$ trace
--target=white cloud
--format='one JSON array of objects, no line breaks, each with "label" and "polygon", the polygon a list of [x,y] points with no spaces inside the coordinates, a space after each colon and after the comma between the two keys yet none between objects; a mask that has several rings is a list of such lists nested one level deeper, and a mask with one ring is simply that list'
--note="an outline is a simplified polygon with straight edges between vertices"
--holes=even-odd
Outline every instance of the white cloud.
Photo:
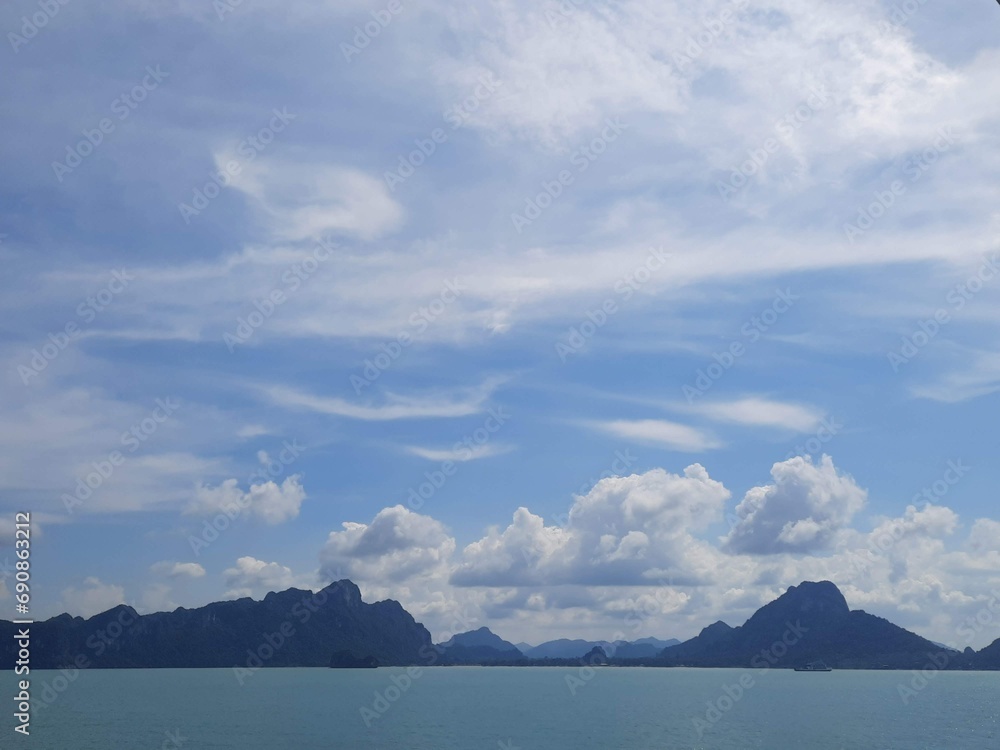
[{"label": "white cloud", "polygon": [[226,593],[226,598],[257,597],[273,591],[281,591],[296,586],[297,580],[291,569],[274,562],[269,563],[250,556],[245,556],[238,559],[235,566],[224,571],[224,576],[229,589]]},{"label": "white cloud", "polygon": [[1000,553],[1000,521],[983,518],[975,521],[969,536],[968,544],[971,549],[979,553],[996,552]]},{"label": "white cloud", "polygon": [[943,373],[934,381],[913,387],[912,391],[915,396],[947,403],[958,403],[994,393],[1000,389],[1000,352],[990,352],[974,351],[966,353],[960,368]]},{"label": "white cloud", "polygon": [[[34,511],[69,521],[85,515],[143,511],[180,506],[190,494],[192,478],[214,474],[222,469],[226,460],[208,455],[207,446],[217,452],[228,428],[220,426],[215,409],[185,402],[141,442],[130,432],[151,418],[157,396],[137,402],[111,397],[103,387],[79,385],[77,381],[91,379],[114,383],[114,368],[97,363],[69,347],[41,374],[48,380],[34,381],[26,388],[15,375],[4,387],[17,390],[18,398],[0,402],[0,424],[17,427],[0,431],[0,488],[9,493],[31,494]],[[17,362],[21,355],[0,347],[0,357],[6,366]],[[116,467],[109,463],[111,453],[121,454]]]},{"label": "white cloud", "polygon": [[400,581],[441,572],[455,549],[455,542],[444,526],[434,519],[411,511],[400,505],[381,510],[369,524],[344,522],[343,531],[331,532],[321,554],[321,572],[329,578],[356,577],[362,581]]},{"label": "white cloud", "polygon": [[483,539],[466,546],[452,580],[463,586],[535,586],[565,584],[590,585],[635,585],[654,584],[659,580],[701,580],[713,567],[712,559],[720,556],[691,535],[721,517],[724,503],[731,495],[721,483],[711,479],[704,467],[695,463],[678,476],[659,469],[639,475],[601,479],[588,494],[576,497],[564,527],[547,526],[542,518],[521,507],[515,512],[512,524],[502,531],[493,527]]},{"label": "white cloud", "polygon": [[[287,163],[269,157],[246,163],[233,181],[233,186],[247,194],[260,205],[262,215],[271,223],[277,241],[290,242],[311,239],[318,240],[332,233],[354,235],[364,240],[373,240],[397,229],[403,223],[403,209],[390,195],[385,182],[357,170],[323,165]],[[240,159],[234,154],[221,153],[216,155],[216,164],[221,171],[227,162]]]},{"label": "white cloud", "polygon": [[816,428],[824,415],[822,410],[810,406],[781,402],[758,397],[748,397],[732,401],[701,402],[690,405],[675,404],[674,408],[704,416],[714,421],[751,426],[773,427],[803,432],[807,432]]},{"label": "white cloud", "polygon": [[144,614],[156,612],[172,611],[179,606],[171,597],[172,593],[172,589],[169,585],[161,583],[156,583],[146,586],[142,596],[140,613]]},{"label": "white cloud", "polygon": [[150,569],[155,574],[173,578],[199,578],[205,576],[206,572],[202,565],[195,563],[186,563],[166,561],[162,561],[152,565]]},{"label": "white cloud", "polygon": [[722,447],[722,443],[709,433],[690,426],[664,420],[645,419],[647,420],[618,420],[588,423],[592,428],[634,442],[655,445],[683,452],[700,452]]},{"label": "white cloud", "polygon": [[449,418],[460,417],[480,413],[488,399],[502,381],[498,379],[489,379],[480,386],[451,393],[405,396],[387,394],[386,403],[376,406],[357,405],[340,398],[316,396],[286,387],[275,386],[264,388],[265,393],[275,403],[283,407],[368,421],[387,421],[405,419]]},{"label": "white cloud", "polygon": [[[850,522],[864,504],[866,494],[827,458],[815,463],[799,458],[773,466],[774,485],[747,491],[747,498],[763,498],[746,525],[737,526],[730,539],[710,541],[702,537],[721,519],[730,492],[697,463],[676,476],[658,468],[640,475],[602,479],[588,492],[575,498],[564,526],[554,526],[526,508],[517,508],[507,528],[494,528],[456,553],[455,541],[441,522],[399,506],[382,510],[370,524],[345,523],[343,530],[331,533],[320,557],[323,578],[357,579],[368,599],[396,598],[435,634],[449,634],[485,625],[507,638],[535,640],[557,637],[689,637],[719,618],[736,625],[791,586],[805,580],[832,580],[842,588],[854,608],[863,608],[939,641],[982,647],[987,635],[958,630],[966,618],[976,615],[990,600],[992,588],[1000,590],[1000,550],[996,549],[998,521],[977,520],[963,549],[951,551],[946,544],[960,526],[957,513],[944,506],[909,507],[897,518],[878,518],[870,532],[851,527]],[[749,544],[750,530],[761,533]]]},{"label": "white cloud", "polygon": [[249,424],[251,425],[246,425],[237,430],[236,436],[242,439],[249,439],[251,438],[269,434],[268,428],[258,424]]},{"label": "white cloud", "polygon": [[868,494],[848,476],[839,473],[830,457],[825,455],[815,465],[811,458],[796,457],[774,465],[771,472],[775,484],[751,488],[736,509],[737,521],[724,543],[729,551],[756,554],[771,554],[783,552],[820,552],[829,548],[839,531],[845,528],[866,503]]},{"label": "white cloud", "polygon": [[125,602],[124,588],[118,585],[106,584],[95,577],[88,577],[83,582],[83,587],[68,587],[62,591],[62,601],[68,612],[75,616],[89,617],[108,610]]},{"label": "white cloud", "polygon": [[505,454],[515,450],[513,446],[489,443],[470,447],[462,445],[458,445],[450,449],[434,449],[415,446],[405,446],[405,452],[435,462],[453,461],[458,462],[467,462]]},{"label": "white cloud", "polygon": [[280,485],[273,481],[251,485],[246,493],[239,488],[237,479],[232,478],[215,487],[197,485],[194,497],[185,509],[185,514],[206,516],[225,513],[235,516],[247,514],[273,526],[298,517],[302,502],[306,499],[306,492],[301,484],[299,475],[288,476]]}]

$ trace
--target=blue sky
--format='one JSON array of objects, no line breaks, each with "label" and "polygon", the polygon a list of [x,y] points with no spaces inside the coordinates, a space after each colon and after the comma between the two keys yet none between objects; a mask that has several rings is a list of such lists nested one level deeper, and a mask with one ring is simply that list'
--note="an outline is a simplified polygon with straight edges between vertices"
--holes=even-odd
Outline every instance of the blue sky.
[{"label": "blue sky", "polygon": [[46,4],[15,1],[4,8],[0,212],[3,504],[35,515],[35,614],[92,614],[124,600],[147,612],[352,577],[368,599],[397,598],[438,636],[486,624],[511,641],[569,637],[688,637],[717,618],[736,623],[801,579],[834,579],[852,603],[943,642],[980,647],[1000,637],[995,623],[967,635],[962,623],[995,605],[1000,555],[994,432],[1000,399],[997,42],[1000,16],[993,4],[831,2],[571,3],[333,2],[292,9],[273,3],[121,2]]}]

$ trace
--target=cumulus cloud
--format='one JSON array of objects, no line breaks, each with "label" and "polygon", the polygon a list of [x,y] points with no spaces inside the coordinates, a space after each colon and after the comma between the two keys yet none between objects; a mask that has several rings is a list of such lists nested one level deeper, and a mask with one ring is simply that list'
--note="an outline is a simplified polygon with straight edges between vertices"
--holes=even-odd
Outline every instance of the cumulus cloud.
[{"label": "cumulus cloud", "polygon": [[484,538],[467,546],[452,579],[455,584],[469,586],[511,586],[569,584],[590,585],[645,585],[669,579],[689,581],[703,577],[711,567],[712,548],[691,535],[721,518],[724,504],[731,494],[721,483],[712,479],[702,465],[694,464],[677,475],[658,469],[636,476],[603,478],[588,494],[576,497],[564,527],[546,525],[543,519],[520,507],[506,529],[491,528]]},{"label": "cumulus cloud", "polygon": [[83,587],[68,587],[62,591],[62,600],[68,612],[76,616],[90,617],[125,602],[125,595],[123,586],[111,584],[106,584],[96,577],[88,577],[83,582]]},{"label": "cumulus cloud", "polygon": [[215,487],[200,485],[196,488],[194,497],[185,510],[185,514],[207,516],[223,513],[236,516],[245,514],[256,518],[269,525],[276,525],[297,517],[306,495],[298,474],[286,478],[280,486],[273,481],[251,485],[246,493],[239,488],[237,479],[232,478]]},{"label": "cumulus cloud", "polygon": [[737,520],[725,542],[725,548],[733,552],[760,554],[821,552],[829,548],[839,531],[846,528],[856,513],[863,508],[867,500],[867,493],[848,476],[838,472],[829,456],[824,455],[817,464],[810,458],[797,457],[774,465],[770,473],[775,483],[750,489],[736,509]]},{"label": "cumulus cloud", "polygon": [[161,583],[154,583],[146,587],[142,595],[140,612],[145,613],[168,611],[176,609],[178,605],[172,598],[172,591],[169,585]]},{"label": "cumulus cloud", "polygon": [[[367,599],[395,598],[441,638],[486,624],[509,638],[535,640],[558,637],[688,637],[718,618],[736,624],[802,580],[831,580],[841,586],[853,607],[866,609],[942,642],[953,641],[964,618],[975,615],[990,599],[991,577],[1000,566],[996,520],[979,519],[959,550],[947,545],[960,527],[958,514],[944,506],[907,507],[899,516],[877,518],[867,530],[852,523],[865,504],[867,494],[827,456],[816,462],[798,457],[772,466],[773,484],[748,490],[737,510],[746,514],[725,539],[706,538],[722,517],[732,493],[697,463],[677,475],[659,468],[633,476],[605,478],[574,499],[564,525],[553,525],[526,507],[516,509],[508,526],[489,528],[481,538],[457,550],[455,540],[441,522],[399,506],[383,510],[369,523],[348,523],[330,535],[320,557],[323,579],[349,577],[358,581]],[[964,645],[986,645],[979,632]]]},{"label": "cumulus cloud", "polygon": [[413,512],[400,505],[381,510],[369,524],[345,522],[342,531],[331,532],[320,554],[321,573],[328,578],[349,577],[365,581],[401,581],[415,577],[429,575],[443,570],[455,549],[455,542],[441,523],[430,517]]},{"label": "cumulus cloud", "polygon": [[250,556],[245,556],[238,559],[235,566],[224,571],[225,583],[230,587],[226,594],[228,598],[250,597],[263,595],[272,591],[284,590],[296,585],[296,578],[291,569],[274,562],[269,563]]},{"label": "cumulus cloud", "polygon": [[199,578],[205,576],[206,572],[202,565],[195,563],[186,563],[166,561],[161,561],[151,566],[151,571],[158,575],[174,578]]},{"label": "cumulus cloud", "polygon": [[974,550],[984,552],[1000,552],[1000,522],[990,519],[978,519],[974,524],[970,533],[968,542],[970,547]]}]

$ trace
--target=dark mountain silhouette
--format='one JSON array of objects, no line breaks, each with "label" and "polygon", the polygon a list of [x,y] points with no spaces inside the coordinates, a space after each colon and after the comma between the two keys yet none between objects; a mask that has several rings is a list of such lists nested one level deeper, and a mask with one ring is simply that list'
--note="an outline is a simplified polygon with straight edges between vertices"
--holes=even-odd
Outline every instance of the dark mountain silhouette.
[{"label": "dark mountain silhouette", "polygon": [[596,646],[609,643],[605,641],[589,641],[577,639],[559,639],[545,642],[529,650],[525,655],[534,659],[544,659],[548,658],[559,659],[580,658]]},{"label": "dark mountain silhouette", "polygon": [[[210,604],[205,607],[139,616],[132,608],[122,605],[86,620],[65,614],[31,626],[31,667],[41,669],[68,667],[123,668],[269,666],[328,666],[336,652],[345,652],[360,660],[371,658],[383,665],[406,665],[420,663],[432,647],[430,633],[394,600],[365,604],[356,585],[345,579],[314,593],[297,589],[268,594],[261,602],[247,598]],[[0,621],[0,668],[11,669],[16,659],[15,624]]]},{"label": "dark mountain silhouette", "polygon": [[521,660],[525,657],[517,647],[493,633],[485,626],[477,630],[455,635],[447,643],[439,644],[438,648],[442,650],[441,663],[462,664],[478,664],[503,661],[507,662]]},{"label": "dark mountain silhouette", "polygon": [[[943,649],[932,642],[880,618],[861,611],[851,611],[842,593],[832,582],[826,581],[817,583],[807,582],[791,588],[781,597],[760,609],[742,627],[732,628],[720,622],[708,627],[697,637],[680,645],[664,649],[661,658],[665,664],[707,667],[794,667],[822,661],[834,668],[884,668],[907,669],[922,668],[936,659],[940,661]],[[962,660],[960,653],[949,652],[949,664],[959,667]]]},{"label": "dark mountain silhouette", "polygon": [[[633,655],[629,648],[656,649],[660,643],[654,639],[626,642],[553,641],[530,650],[527,655],[486,628],[457,635],[445,644],[433,645],[429,632],[394,600],[365,604],[356,585],[345,579],[314,593],[297,589],[269,594],[261,602],[247,598],[143,616],[124,604],[87,619],[64,614],[30,626],[31,666],[36,669],[85,668],[231,667],[249,668],[294,666],[356,668],[383,666],[478,664],[525,666],[578,666],[583,663],[608,663],[616,665],[789,668],[821,661],[836,669],[1000,669],[1000,639],[980,652],[950,650],[864,611],[850,611],[842,592],[831,582],[801,583],[755,613],[743,626],[735,628],[718,621],[685,643],[669,646],[656,655]],[[0,669],[13,669],[17,656],[19,624],[0,620]],[[534,653],[544,645],[552,655],[537,658]]]},{"label": "dark mountain silhouette", "polygon": [[535,659],[572,659],[581,658],[596,646],[600,646],[609,656],[620,659],[635,659],[656,657],[665,647],[680,643],[675,639],[663,641],[653,638],[645,638],[630,642],[621,640],[615,642],[560,639],[546,642],[524,652],[527,657]]},{"label": "dark mountain silhouette", "polygon": [[972,657],[972,661],[975,667],[979,669],[989,669],[991,670],[1000,669],[1000,639],[994,642]]}]

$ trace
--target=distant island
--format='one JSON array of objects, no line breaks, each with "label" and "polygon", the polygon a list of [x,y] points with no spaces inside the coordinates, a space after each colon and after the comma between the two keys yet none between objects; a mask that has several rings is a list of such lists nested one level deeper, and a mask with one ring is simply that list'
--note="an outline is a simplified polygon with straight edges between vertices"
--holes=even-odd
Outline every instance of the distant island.
[{"label": "distant island", "polygon": [[[832,582],[803,582],[759,610],[741,627],[715,622],[684,643],[646,638],[634,641],[555,640],[535,646],[508,643],[484,626],[435,645],[428,630],[394,600],[364,603],[357,585],[344,579],[315,592],[296,589],[270,593],[259,602],[249,598],[213,603],[200,608],[142,615],[124,604],[88,619],[63,614],[32,626],[32,666],[38,669],[87,668],[233,668],[245,675],[263,667],[327,667],[351,669],[385,666],[595,666],[799,668],[820,664],[836,669],[908,669],[987,670],[1000,669],[1000,639],[978,652],[970,648],[960,651],[936,644],[881,618],[850,609],[841,591]],[[16,658],[15,624],[0,620],[0,669],[13,669]]]}]

